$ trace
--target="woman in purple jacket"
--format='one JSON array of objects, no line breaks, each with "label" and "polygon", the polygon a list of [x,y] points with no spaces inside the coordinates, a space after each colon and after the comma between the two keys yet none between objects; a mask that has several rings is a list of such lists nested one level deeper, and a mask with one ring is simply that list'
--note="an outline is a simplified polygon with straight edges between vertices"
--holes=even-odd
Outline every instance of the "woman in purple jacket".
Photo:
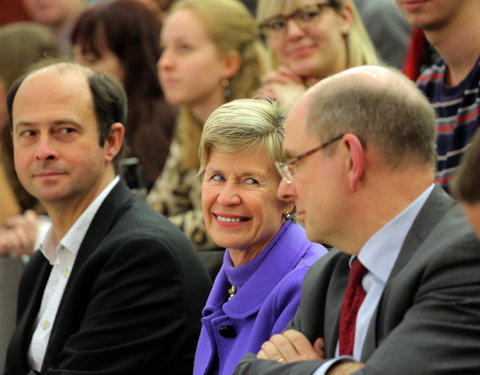
[{"label": "woman in purple jacket", "polygon": [[231,374],[243,355],[248,352],[257,352],[264,341],[274,334],[282,331],[293,317],[299,303],[301,284],[307,270],[319,257],[326,253],[326,249],[320,245],[309,242],[302,227],[292,221],[293,202],[280,201],[276,193],[280,178],[275,168],[274,161],[283,159],[282,144],[284,136],[283,123],[286,115],[277,103],[264,99],[239,99],[223,105],[213,112],[205,123],[200,144],[200,174],[202,178],[202,207],[207,231],[218,245],[226,248],[223,265],[216,279],[202,314],[202,329],[195,357],[194,374]]}]

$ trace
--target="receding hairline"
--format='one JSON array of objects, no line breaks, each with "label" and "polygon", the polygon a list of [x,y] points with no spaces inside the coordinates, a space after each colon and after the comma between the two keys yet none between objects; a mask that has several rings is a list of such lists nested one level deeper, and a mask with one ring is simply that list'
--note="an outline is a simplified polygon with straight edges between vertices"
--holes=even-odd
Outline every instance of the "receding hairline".
[{"label": "receding hairline", "polygon": [[416,88],[415,84],[406,77],[397,69],[389,67],[369,65],[365,65],[347,69],[323,79],[309,89],[307,93],[314,96],[321,90],[327,89],[331,86],[342,87],[355,85],[383,89],[392,89],[392,83],[398,83],[398,85],[393,87],[397,90],[408,90],[410,94],[420,94]]},{"label": "receding hairline", "polygon": [[24,82],[32,77],[45,73],[53,72],[62,75],[70,74],[75,75],[82,76],[87,79],[96,73],[89,68],[83,66],[72,62],[61,62],[47,65],[39,68],[33,71],[26,75]]}]

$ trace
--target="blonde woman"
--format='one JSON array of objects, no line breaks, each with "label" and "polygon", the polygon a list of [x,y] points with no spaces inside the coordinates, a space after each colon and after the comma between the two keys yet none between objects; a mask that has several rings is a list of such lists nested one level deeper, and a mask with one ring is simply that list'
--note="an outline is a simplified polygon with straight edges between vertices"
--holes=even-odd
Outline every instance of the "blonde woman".
[{"label": "blonde woman", "polygon": [[351,67],[362,65],[374,65],[379,63],[376,52],[352,0],[259,0],[257,12],[257,21],[268,45],[271,66],[273,70],[264,77],[264,86],[257,93],[290,105],[311,85],[317,81]]},{"label": "blonde woman", "polygon": [[251,97],[261,85],[261,78],[265,72],[265,64],[266,54],[258,38],[259,34],[255,21],[245,6],[237,0],[181,0],[174,3],[164,22],[161,34],[162,55],[157,64],[159,77],[167,102],[180,107],[180,112],[176,136],[170,148],[170,154],[162,174],[157,180],[147,198],[147,202],[155,209],[163,213],[179,226],[199,250],[207,250],[217,248],[207,235],[202,216],[200,197],[200,182],[197,172],[199,167],[198,147],[204,121],[219,106],[233,99]]},{"label": "blonde woman", "polygon": [[205,123],[200,144],[200,173],[202,177],[202,198],[203,214],[208,232],[218,245],[227,248],[223,261],[223,265],[215,281],[202,314],[202,328],[196,351],[193,375],[230,375],[245,353],[259,351],[263,342],[268,340],[271,335],[282,332],[293,317],[299,303],[302,281],[310,266],[327,251],[323,246],[309,241],[302,226],[291,219],[294,203],[281,200],[277,195],[277,189],[281,178],[276,169],[275,162],[284,160],[282,147],[286,112],[278,104],[267,99],[239,99],[223,105],[214,111]]}]

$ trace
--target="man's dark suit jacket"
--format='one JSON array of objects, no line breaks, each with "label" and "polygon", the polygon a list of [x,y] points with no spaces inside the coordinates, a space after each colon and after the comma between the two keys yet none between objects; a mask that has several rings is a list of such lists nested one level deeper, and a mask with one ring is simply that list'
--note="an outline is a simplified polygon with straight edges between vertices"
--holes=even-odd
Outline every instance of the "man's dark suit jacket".
[{"label": "man's dark suit jacket", "polygon": [[[383,375],[427,375],[480,374],[480,245],[455,202],[437,185],[417,217],[405,240],[366,335],[361,359],[367,366],[354,374]],[[313,342],[318,336],[323,338],[326,359],[334,358],[337,340],[339,314],[348,279],[348,266],[349,256],[337,250],[332,250],[311,268],[304,281],[300,306],[290,327],[303,333]],[[284,375],[289,374],[302,375],[313,374],[323,361],[301,361],[290,364],[282,364],[268,360],[257,360],[254,355],[248,354],[241,361],[234,374]]]},{"label": "man's dark suit jacket", "polygon": [[[201,312],[210,289],[210,279],[190,243],[180,231],[164,217],[156,213],[139,198],[131,194],[124,182],[119,182],[105,199],[94,218],[81,245],[56,316],[41,373],[50,375],[97,374],[129,374],[191,374],[194,352],[200,328]],[[35,374],[28,367],[27,352],[33,331],[33,325],[38,312],[51,267],[41,252],[37,252],[30,261],[20,284],[17,327],[11,340],[7,354],[6,375]]]}]

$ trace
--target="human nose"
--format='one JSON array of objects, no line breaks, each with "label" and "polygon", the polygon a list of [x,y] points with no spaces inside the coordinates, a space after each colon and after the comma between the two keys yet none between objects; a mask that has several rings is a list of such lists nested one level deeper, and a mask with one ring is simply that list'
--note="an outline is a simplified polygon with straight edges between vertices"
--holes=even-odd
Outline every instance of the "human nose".
[{"label": "human nose", "polygon": [[290,202],[291,202],[295,201],[296,195],[296,193],[295,188],[293,183],[289,183],[287,182],[282,178],[278,187],[277,192],[277,198],[278,198],[283,201]]},{"label": "human nose", "polygon": [[297,39],[305,35],[305,30],[300,27],[298,23],[294,18],[291,18],[287,20],[285,28],[286,28],[285,33],[287,40],[296,39]]},{"label": "human nose", "polygon": [[167,49],[164,49],[160,57],[157,62],[157,70],[160,72],[162,70],[170,69],[173,65],[173,60],[171,55]]},{"label": "human nose", "polygon": [[222,188],[217,197],[217,202],[225,206],[230,206],[239,204],[241,200],[237,190],[233,184],[227,183]]},{"label": "human nose", "polygon": [[58,158],[58,152],[52,144],[52,140],[47,136],[49,135],[45,135],[40,137],[36,149],[35,156],[36,160],[41,161],[57,160]]}]

